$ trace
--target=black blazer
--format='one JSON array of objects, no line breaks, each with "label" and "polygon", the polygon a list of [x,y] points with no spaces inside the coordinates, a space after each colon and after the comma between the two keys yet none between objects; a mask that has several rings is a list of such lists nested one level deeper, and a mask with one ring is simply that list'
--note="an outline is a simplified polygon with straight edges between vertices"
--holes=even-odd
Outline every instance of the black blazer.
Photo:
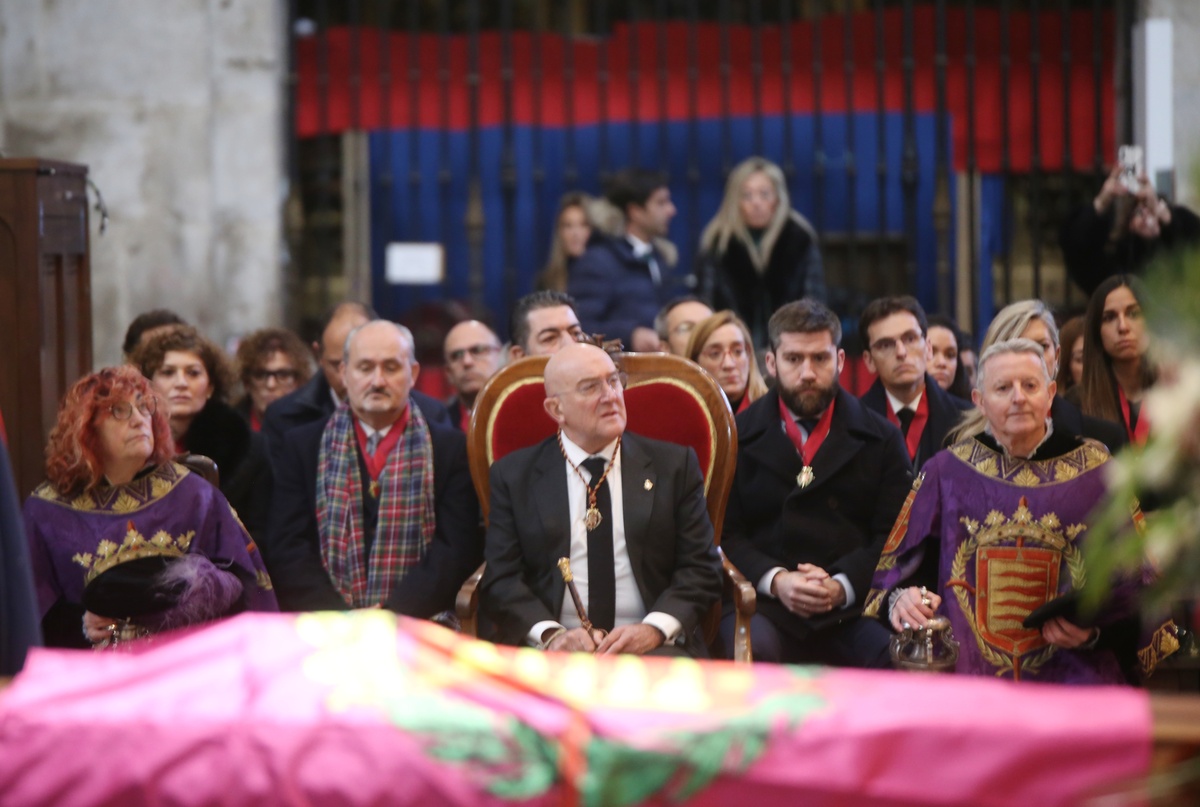
[{"label": "black blazer", "polygon": [[804,465],[781,426],[778,393],[773,389],[736,417],[739,442],[736,473],[724,523],[722,550],[754,586],[772,568],[794,569],[800,563],[814,563],[832,575],[845,573],[856,593],[856,606],[808,619],[790,613],[775,598],[759,596],[757,611],[797,639],[802,639],[811,631],[857,616],[867,595],[881,551],[912,482],[911,466],[899,430],[839,387],[830,432],[813,460],[814,479],[805,489],[798,486],[797,477]]},{"label": "black blazer", "polygon": [[[921,436],[916,457],[912,462],[917,471],[936,453],[945,447],[945,440],[950,431],[959,423],[962,412],[974,408],[973,403],[961,399],[943,390],[930,375],[926,374],[924,393],[928,399],[929,416]],[[860,399],[865,406],[892,423],[887,417],[889,405],[881,379],[877,379]]]},{"label": "black blazer", "polygon": [[695,277],[697,294],[711,302],[715,310],[728,308],[736,311],[746,324],[756,346],[768,344],[767,326],[771,314],[784,304],[803,297],[825,301],[827,294],[821,255],[814,233],[795,211],[791,211],[774,244],[762,271],[756,268],[746,245],[737,236],[731,237],[724,253],[712,251],[699,253],[696,260]]},{"label": "black blazer", "polygon": [[[622,491],[626,544],[633,571],[646,610],[668,613],[683,624],[683,651],[700,658],[707,652],[698,630],[702,618],[719,599],[722,585],[719,558],[713,543],[713,531],[707,512],[699,463],[692,449],[626,432],[622,441]],[[485,542],[486,569],[481,585],[481,616],[497,625],[500,641],[521,646],[531,628],[542,620],[559,620],[565,589],[556,561],[570,554],[570,529],[566,471],[557,441],[553,437],[502,458],[491,467],[489,524]]]},{"label": "black blazer", "polygon": [[[429,422],[434,464],[435,534],[422,561],[395,586],[385,606],[399,613],[424,619],[453,607],[458,589],[482,561],[482,539],[478,501],[468,470],[465,435],[447,425]],[[326,423],[322,421],[295,428],[288,436],[276,479],[273,520],[264,554],[280,605],[283,611],[345,610],[349,608],[329,578],[322,561],[316,514],[316,489],[318,460],[321,440]]]},{"label": "black blazer", "polygon": [[1110,453],[1114,454],[1128,444],[1128,435],[1123,425],[1112,421],[1085,415],[1077,405],[1060,395],[1056,395],[1052,403],[1051,416],[1054,430],[1076,438],[1085,437],[1097,440],[1105,445]]},{"label": "black blazer", "polygon": [[216,463],[219,475],[220,489],[254,540],[261,544],[265,538],[271,518],[272,470],[267,456],[265,441],[261,434],[252,432],[247,422],[234,408],[211,398],[193,420],[184,439],[188,451],[207,456]]}]

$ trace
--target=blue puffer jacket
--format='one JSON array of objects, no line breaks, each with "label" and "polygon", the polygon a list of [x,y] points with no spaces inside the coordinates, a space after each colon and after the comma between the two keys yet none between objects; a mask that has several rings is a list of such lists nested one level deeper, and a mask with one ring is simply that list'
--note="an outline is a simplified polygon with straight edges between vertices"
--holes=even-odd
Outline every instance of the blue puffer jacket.
[{"label": "blue puffer jacket", "polygon": [[632,331],[639,326],[651,328],[658,310],[676,293],[676,282],[662,254],[656,250],[652,253],[660,272],[660,281],[655,283],[648,261],[634,256],[632,245],[626,237],[600,237],[571,267],[567,292],[576,300],[576,312],[585,331],[589,333],[603,333],[607,339],[620,338],[628,350],[632,344]]}]

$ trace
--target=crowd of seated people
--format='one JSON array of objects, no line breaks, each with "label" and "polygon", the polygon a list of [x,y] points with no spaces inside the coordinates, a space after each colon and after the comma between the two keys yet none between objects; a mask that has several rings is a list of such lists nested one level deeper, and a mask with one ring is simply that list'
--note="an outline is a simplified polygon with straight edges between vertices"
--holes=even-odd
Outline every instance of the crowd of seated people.
[{"label": "crowd of seated people", "polygon": [[[949,617],[965,649],[961,672],[1067,682],[1135,680],[1138,614],[1126,599],[1084,626],[1062,613],[1013,637],[978,629],[979,598],[1005,581],[973,570],[968,585],[955,575],[1001,537],[965,528],[994,512],[1011,519],[1025,506],[1046,524],[1086,524],[1088,505],[1106,494],[1103,466],[1124,444],[1143,442],[1152,427],[1140,407],[1154,379],[1137,278],[1117,274],[1100,282],[1083,316],[1059,332],[1054,312],[1037,299],[1013,303],[991,321],[973,367],[974,345],[947,316],[929,316],[912,296],[883,297],[866,304],[857,323],[863,362],[877,379],[859,399],[838,383],[845,361],[840,320],[823,302],[824,278],[815,232],[790,206],[777,166],[755,158],[732,172],[720,211],[705,232],[694,293],[688,295],[664,242],[674,210],[664,178],[647,171],[621,172],[606,195],[620,227],[593,225],[595,201],[574,194],[564,199],[543,288],[520,299],[509,314],[507,346],[488,322],[465,319],[446,332],[442,356],[453,397],[444,403],[421,393],[413,334],[357,302],[330,309],[311,345],[285,329],[260,329],[242,340],[235,365],[221,349],[171,311],[150,311],[133,322],[123,345],[129,364],[82,378],[64,401],[48,454],[46,479],[23,508],[45,641],[60,646],[110,645],[131,620],[85,608],[86,591],[118,564],[116,555],[162,532],[174,543],[146,580],[147,591],[182,590],[169,607],[132,617],[138,631],[152,632],[254,609],[295,611],[381,608],[455,627],[455,594],[486,559],[479,600],[495,640],[550,650],[705,657],[733,647],[734,613],[726,602],[718,643],[709,647],[699,635],[700,620],[721,600],[721,570],[696,453],[628,431],[623,373],[597,339],[618,339],[627,352],[670,352],[696,362],[722,390],[738,434],[732,487],[719,533],[724,553],[749,581],[759,599],[750,630],[755,660],[888,667],[890,636],[941,614]],[[486,525],[469,470],[467,436],[481,391],[502,366],[544,355],[544,410],[558,425],[557,435],[494,463]],[[1038,547],[1063,571],[1028,610],[1075,588],[1085,534],[1050,527]],[[551,560],[569,556],[592,622],[580,623]],[[217,463],[215,486],[182,463],[185,454],[202,454]],[[184,559],[208,582],[195,592],[174,582]],[[1072,467],[1070,506],[1059,495],[1058,462]]]}]

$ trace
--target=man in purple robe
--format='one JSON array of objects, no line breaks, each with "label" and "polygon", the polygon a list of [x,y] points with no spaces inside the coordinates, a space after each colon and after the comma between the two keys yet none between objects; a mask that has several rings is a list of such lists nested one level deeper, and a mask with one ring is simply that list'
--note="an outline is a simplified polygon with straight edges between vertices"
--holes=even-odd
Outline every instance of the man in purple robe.
[{"label": "man in purple robe", "polygon": [[[863,613],[881,617],[894,630],[923,625],[937,613],[948,618],[960,645],[956,672],[1013,679],[1073,683],[1123,683],[1133,671],[1138,626],[1130,582],[1118,586],[1098,614],[1077,613],[1065,606],[1038,626],[1025,626],[1028,615],[1050,602],[1067,606],[1072,598],[1060,599],[1082,586],[1086,574],[1083,552],[1091,509],[1107,495],[1103,467],[1111,458],[1101,444],[1054,430],[1048,413],[1056,390],[1045,364],[1041,346],[1024,338],[996,343],[981,355],[973,401],[986,417],[985,431],[961,441],[929,460],[917,480],[884,548]],[[1135,654],[1144,675],[1169,651],[1172,637],[1162,635]]]}]

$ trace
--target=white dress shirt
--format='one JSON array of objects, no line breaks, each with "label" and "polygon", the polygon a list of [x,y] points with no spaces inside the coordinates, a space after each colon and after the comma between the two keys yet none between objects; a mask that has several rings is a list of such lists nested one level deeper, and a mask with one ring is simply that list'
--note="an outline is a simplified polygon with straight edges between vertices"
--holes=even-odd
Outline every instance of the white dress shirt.
[{"label": "white dress shirt", "polygon": [[[610,490],[615,583],[615,626],[644,622],[658,628],[666,638],[666,643],[672,643],[682,631],[682,624],[674,617],[663,612],[647,612],[634,576],[626,544],[623,507],[621,457],[618,453],[605,480]],[[591,477],[581,464],[591,456],[602,456],[607,460],[612,460],[616,446],[615,440],[595,455],[589,454],[577,445],[564,433],[561,440],[568,459],[562,465],[566,474],[571,534],[569,558],[576,588],[586,608],[588,601],[588,570],[587,531],[584,522],[588,499],[587,486],[572,468],[572,462],[584,477]],[[580,627],[581,623],[569,592],[565,588],[558,622],[548,620],[536,623],[526,638],[531,645],[538,645],[547,629],[561,627],[570,629]]]},{"label": "white dress shirt", "polygon": [[917,412],[924,392],[923,388],[912,401],[907,404],[901,401],[885,388],[885,394],[892,412],[898,416],[899,411],[903,408],[909,408],[915,413]]},{"label": "white dress shirt", "polygon": [[646,260],[651,274],[652,280],[655,286],[661,285],[661,270],[654,256],[653,245],[643,241],[631,233],[627,233],[627,240],[631,244],[634,257]]}]

